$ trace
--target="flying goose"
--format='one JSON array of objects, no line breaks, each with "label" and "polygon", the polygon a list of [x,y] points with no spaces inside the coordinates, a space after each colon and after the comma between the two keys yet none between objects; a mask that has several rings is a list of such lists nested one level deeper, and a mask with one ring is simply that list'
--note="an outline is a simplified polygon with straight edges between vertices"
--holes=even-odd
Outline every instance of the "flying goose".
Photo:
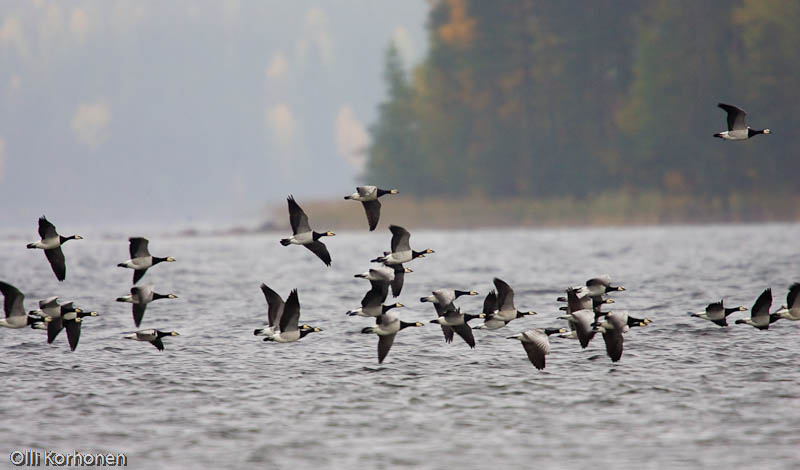
[{"label": "flying goose", "polygon": [[550,351],[550,344],[548,336],[557,333],[565,333],[568,331],[564,328],[535,328],[523,332],[513,336],[507,337],[507,339],[516,339],[520,340],[527,354],[529,360],[533,366],[540,370],[545,369],[545,357]]},{"label": "flying goose", "polygon": [[772,302],[772,297],[771,288],[766,288],[758,298],[751,309],[751,319],[739,319],[735,321],[735,324],[748,324],[760,330],[767,330],[770,325],[782,317],[778,314],[770,314],[769,312]]},{"label": "flying goose", "polygon": [[175,331],[168,332],[155,329],[147,329],[145,330],[141,330],[127,335],[122,338],[126,339],[130,339],[132,340],[149,342],[155,346],[160,351],[164,351],[164,345],[161,339],[168,336],[179,336],[179,333]]},{"label": "flying goose", "polygon": [[483,318],[484,314],[475,315],[469,314],[462,314],[460,309],[450,311],[446,312],[441,316],[429,322],[447,326],[448,326],[466,342],[471,348],[475,348],[475,340],[471,329],[468,325],[469,321],[476,318]]},{"label": "flying goose", "polygon": [[710,321],[721,327],[728,326],[727,318],[731,313],[739,311],[745,311],[748,309],[743,306],[732,308],[725,308],[723,304],[723,300],[719,300],[721,301],[708,304],[704,311],[695,313],[689,312],[690,317],[696,317]]},{"label": "flying goose", "polygon": [[623,333],[629,328],[627,324],[627,319],[624,312],[610,312],[606,315],[606,319],[598,325],[597,330],[601,332],[604,340],[607,354],[613,363],[620,360],[623,352]]},{"label": "flying goose", "polygon": [[568,312],[589,309],[593,310],[596,318],[603,315],[601,309],[602,305],[607,304],[616,303],[612,298],[603,298],[602,294],[592,296],[588,288],[582,286],[575,288],[568,288],[566,298],[560,296],[558,300],[567,301],[567,306],[559,308]]},{"label": "flying goose", "polygon": [[61,305],[58,304],[58,297],[52,297],[39,302],[40,309],[43,313],[43,318],[47,325],[48,340],[48,344],[52,344],[55,339],[64,327],[63,321],[65,317],[67,318],[74,319],[76,314],[82,312],[82,310],[74,306],[72,302],[68,302]]},{"label": "flying goose", "polygon": [[279,331],[274,335],[265,337],[263,341],[272,341],[282,343],[294,342],[313,332],[318,332],[323,331],[317,327],[303,328],[302,330],[299,326],[300,308],[297,289],[293,289],[285,303],[279,323]]},{"label": "flying goose", "polygon": [[41,238],[40,241],[27,244],[27,249],[43,249],[54,273],[59,281],[64,281],[66,274],[66,267],[64,255],[61,247],[67,240],[75,240],[84,238],[79,235],[74,235],[67,237],[62,236],[57,233],[54,225],[48,221],[44,215],[38,219],[38,232]]},{"label": "flying goose", "polygon": [[390,252],[385,252],[384,256],[371,260],[373,262],[380,262],[388,266],[400,264],[408,262],[416,258],[422,257],[426,254],[434,253],[433,249],[426,249],[422,251],[415,251],[410,248],[410,234],[405,228],[395,225],[390,225],[389,229],[392,233],[391,248]]},{"label": "flying goose", "polygon": [[466,295],[473,296],[479,294],[475,291],[466,291],[455,289],[449,289],[445,288],[443,289],[439,289],[432,291],[432,295],[420,298],[420,302],[430,302],[440,306],[444,311],[455,310],[454,300],[461,296]]},{"label": "flying goose", "polygon": [[771,134],[770,129],[757,130],[753,129],[746,125],[745,120],[746,112],[738,107],[722,103],[718,103],[718,107],[726,111],[727,115],[727,122],[728,130],[712,135],[726,140],[740,141],[748,139],[759,134]]},{"label": "flying goose", "polygon": [[[429,302],[433,303],[437,316],[441,317],[447,312],[456,310],[454,300],[463,295],[479,295],[474,291],[466,291],[451,289],[439,289],[435,291],[432,291],[432,295],[420,298],[420,302]],[[453,329],[446,325],[440,325],[446,342],[449,343],[453,341]]]},{"label": "flying goose", "polygon": [[361,307],[345,312],[349,316],[377,317],[385,313],[391,309],[405,307],[400,302],[384,306],[383,302],[387,295],[375,290],[376,289],[372,289],[366,293],[361,302]]},{"label": "flying goose", "polygon": [[376,326],[363,328],[361,333],[368,334],[376,334],[379,336],[378,347],[378,359],[380,365],[387,355],[394,341],[396,334],[401,330],[408,327],[422,327],[423,323],[418,322],[412,323],[408,323],[400,320],[394,312],[389,312],[381,315],[376,318]]},{"label": "flying goose", "polygon": [[396,277],[395,268],[385,266],[381,266],[377,268],[372,268],[364,273],[354,275],[354,277],[364,278],[370,281],[372,291],[375,291],[375,295],[379,297],[381,303],[385,300],[388,295],[389,287]]},{"label": "flying goose", "polygon": [[72,311],[74,312],[67,313],[62,316],[63,325],[66,331],[68,341],[71,351],[73,351],[77,348],[81,332],[81,326],[84,318],[88,316],[98,316],[98,313],[94,311]]},{"label": "flying goose", "polygon": [[575,334],[579,340],[581,346],[584,350],[594,336],[593,324],[595,321],[595,315],[593,311],[594,310],[584,309],[583,310],[571,311],[566,315],[558,318],[567,320],[571,330],[575,332]]},{"label": "flying goose", "polygon": [[325,245],[319,239],[325,236],[334,236],[335,234],[329,231],[322,233],[311,230],[308,217],[292,196],[287,196],[290,224],[293,232],[293,236],[280,240],[281,245],[286,246],[293,244],[304,246],[320,258],[327,266],[331,266],[331,257]]},{"label": "flying goose", "polygon": [[386,190],[367,185],[369,186],[360,186],[356,187],[356,192],[343,198],[346,200],[353,200],[362,202],[367,218],[369,226],[369,230],[372,231],[376,228],[380,217],[381,204],[378,198],[387,194],[395,194],[399,193],[396,189]]},{"label": "flying goose", "polygon": [[775,314],[779,315],[782,318],[794,321],[800,321],[800,283],[793,283],[790,287],[787,296],[787,302],[786,306],[782,306]]},{"label": "flying goose", "polygon": [[626,289],[622,286],[612,286],[610,275],[604,274],[588,280],[585,282],[585,287],[590,297],[594,297],[614,291],[625,291]]},{"label": "flying goose", "polygon": [[119,302],[127,302],[132,303],[132,310],[135,326],[139,327],[146,309],[147,304],[155,300],[164,299],[175,299],[178,297],[173,294],[161,294],[154,292],[154,285],[148,285],[146,286],[135,286],[130,289],[130,294],[116,299]]},{"label": "flying goose", "polygon": [[[282,316],[285,304],[280,295],[263,283],[260,286],[268,305],[266,328],[259,328],[254,330],[254,335],[259,336],[273,336],[278,333],[281,316]],[[299,329],[314,329],[310,325],[302,324]]]},{"label": "flying goose", "polygon": [[151,255],[148,248],[149,240],[142,237],[130,237],[129,244],[130,259],[117,265],[119,267],[129,268],[134,270],[133,279],[133,284],[136,284],[145,274],[148,269],[161,262],[172,262],[177,261],[171,257],[156,257]]},{"label": "flying goose", "polygon": [[515,319],[530,315],[536,315],[536,312],[532,311],[522,312],[517,310],[514,304],[514,291],[506,282],[498,278],[492,279],[497,292],[497,308],[495,312],[484,316],[484,324],[477,328],[482,329],[495,329],[503,327],[511,321]]},{"label": "flying goose", "polygon": [[0,327],[19,329],[39,321],[43,321],[42,317],[32,314],[26,314],[24,307],[24,294],[15,287],[5,282],[0,281],[0,290],[4,297],[4,306],[5,318],[0,319]]}]

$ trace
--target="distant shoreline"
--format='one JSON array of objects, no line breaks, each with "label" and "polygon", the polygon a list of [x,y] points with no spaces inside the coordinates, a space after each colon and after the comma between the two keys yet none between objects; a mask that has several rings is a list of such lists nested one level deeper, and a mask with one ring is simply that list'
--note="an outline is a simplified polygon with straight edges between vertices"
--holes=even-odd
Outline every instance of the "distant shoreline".
[{"label": "distant shoreline", "polygon": [[[533,200],[526,199],[448,198],[416,198],[405,196],[384,196],[379,228],[394,224],[422,229],[462,229],[511,228],[515,227],[538,228],[625,226],[733,224],[768,222],[800,222],[800,195],[733,195],[726,201],[719,197],[703,200],[691,196],[617,192],[604,194],[581,199],[571,197]],[[312,226],[320,230],[365,229],[368,224],[361,204],[350,201],[300,201],[301,205],[309,216]],[[261,225],[264,230],[277,230],[288,223],[285,204],[273,204],[266,209],[272,220]]]}]

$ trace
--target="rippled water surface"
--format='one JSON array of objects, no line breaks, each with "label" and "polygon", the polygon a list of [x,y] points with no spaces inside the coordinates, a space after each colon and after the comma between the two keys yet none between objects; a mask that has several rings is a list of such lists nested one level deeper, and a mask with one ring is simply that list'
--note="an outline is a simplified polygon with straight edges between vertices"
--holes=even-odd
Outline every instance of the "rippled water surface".
[{"label": "rippled water surface", "polygon": [[[49,346],[43,331],[0,329],[3,398],[0,402],[0,453],[26,448],[127,453],[132,468],[392,468],[403,465],[424,468],[535,468],[800,468],[800,322],[780,321],[764,332],[742,324],[724,328],[686,315],[724,296],[727,306],[751,305],[765,287],[774,288],[773,311],[784,302],[788,284],[800,280],[800,225],[751,226],[441,232],[412,230],[412,247],[437,251],[410,264],[399,311],[403,320],[426,322],[426,327],[401,331],[384,365],[377,365],[375,336],[359,333],[371,320],[343,314],[357,305],[370,284],[352,276],[370,267],[367,261],[389,247],[390,232],[380,227],[375,233],[347,232],[326,240],[334,261],[329,269],[303,247],[278,245],[279,234],[210,238],[150,237],[152,254],[179,259],[152,268],[141,281],[180,298],[150,303],[141,328],[177,329],[182,336],[166,338],[163,354],[149,344],[120,339],[134,328],[129,304],[113,302],[129,290],[132,271],[114,266],[128,257],[126,240],[89,233],[65,246],[68,279],[59,285],[40,250],[25,250],[25,240],[0,240],[0,278],[26,292],[26,309],[33,310],[38,299],[55,295],[101,313],[85,321],[78,351],[70,353],[64,332]],[[533,369],[519,342],[504,338],[530,327],[561,326],[556,298],[567,287],[607,272],[628,291],[613,294],[616,308],[653,319],[653,325],[626,333],[623,359],[612,365],[599,338],[582,351],[576,341],[554,338],[545,371]],[[515,287],[517,308],[540,312],[494,332],[476,331],[477,346],[473,351],[460,339],[445,345],[431,306],[418,298],[441,286],[476,290],[483,295],[459,299],[462,310],[477,313],[495,275]],[[302,321],[325,329],[294,344],[265,343],[251,333],[265,321],[266,304],[258,286],[263,281],[284,295],[298,287]]]}]

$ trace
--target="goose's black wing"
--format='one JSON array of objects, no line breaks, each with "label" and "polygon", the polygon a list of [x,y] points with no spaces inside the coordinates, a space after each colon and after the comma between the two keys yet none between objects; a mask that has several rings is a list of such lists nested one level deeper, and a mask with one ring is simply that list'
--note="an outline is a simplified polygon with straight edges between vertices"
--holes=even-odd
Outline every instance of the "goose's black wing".
[{"label": "goose's black wing", "polygon": [[49,238],[59,237],[58,236],[55,226],[46,219],[44,215],[38,219],[38,232],[42,240]]},{"label": "goose's black wing", "polygon": [[135,284],[144,276],[147,271],[146,267],[145,269],[135,270],[134,269],[133,278],[133,284]]},{"label": "goose's black wing", "polygon": [[139,327],[146,309],[147,304],[132,304],[132,310],[134,322],[136,327]]},{"label": "goose's black wing", "polygon": [[392,334],[390,335],[379,335],[378,350],[378,357],[379,363],[382,363],[386,356],[387,356],[390,349],[393,344],[396,334]]},{"label": "goose's black wing", "polygon": [[129,250],[131,258],[135,258],[144,257],[150,256],[148,245],[149,245],[149,241],[145,238],[141,237],[130,237],[129,240]]},{"label": "goose's black wing", "polygon": [[497,291],[497,305],[499,310],[515,310],[514,301],[514,290],[505,282],[498,278],[494,278],[493,282]]},{"label": "goose's black wing", "polygon": [[309,244],[303,245],[304,246],[315,254],[323,261],[326,266],[331,266],[331,257],[329,253],[325,244],[318,240],[316,240]]},{"label": "goose's black wing", "polygon": [[758,317],[768,317],[770,308],[772,303],[772,297],[771,288],[766,288],[758,298],[753,306],[751,310],[751,318],[754,319]]},{"label": "goose's black wing", "polygon": [[726,111],[727,115],[727,123],[729,131],[736,130],[742,130],[746,129],[745,118],[746,112],[740,108],[728,104],[718,103],[718,107]]},{"label": "goose's black wing", "polygon": [[496,293],[493,289],[485,298],[483,305],[482,313],[487,315],[492,314],[497,310],[497,297]]},{"label": "goose's black wing", "polygon": [[394,225],[390,225],[389,229],[393,235],[391,242],[391,252],[394,253],[404,251],[410,251],[410,234],[407,230],[402,227]]},{"label": "goose's black wing", "polygon": [[64,320],[63,325],[66,330],[69,345],[71,350],[74,351],[77,347],[81,332],[81,324],[83,323],[74,319],[72,320]]},{"label": "goose's black wing", "polygon": [[296,202],[292,195],[287,198],[290,222],[293,233],[294,234],[310,232],[311,230],[307,216],[300,206]]},{"label": "goose's black wing", "polygon": [[285,303],[283,314],[280,320],[280,332],[292,331],[300,329],[298,327],[300,312],[298,293],[297,289],[293,289]]},{"label": "goose's black wing", "polygon": [[65,281],[66,271],[65,259],[61,247],[55,247],[57,248],[48,249],[44,250],[46,256],[51,266],[52,270],[59,281]]},{"label": "goose's black wing", "polygon": [[405,267],[401,264],[393,265],[395,276],[394,281],[391,281],[391,288],[393,297],[398,297],[401,293],[404,282]]},{"label": "goose's black wing", "polygon": [[539,343],[521,342],[525,350],[529,360],[537,369],[541,370],[545,368],[545,354],[544,350]]},{"label": "goose's black wing", "polygon": [[63,320],[61,316],[57,317],[52,317],[50,322],[47,323],[48,340],[48,344],[52,344],[55,339],[63,328]]},{"label": "goose's black wing", "polygon": [[23,305],[24,299],[24,294],[15,287],[7,283],[0,281],[0,291],[4,296],[4,309],[6,317],[19,316],[26,316]]},{"label": "goose's black wing", "polygon": [[369,230],[374,231],[379,221],[380,215],[381,203],[377,199],[372,201],[362,201],[363,206],[366,214],[369,225]]},{"label": "goose's black wing", "polygon": [[284,302],[280,295],[266,285],[262,283],[260,287],[268,304],[268,311],[267,315],[268,319],[268,325],[272,327],[276,326],[280,321],[284,306]]},{"label": "goose's black wing", "polygon": [[463,339],[471,348],[475,348],[475,342],[472,330],[466,323],[456,326],[452,326],[451,329]]},{"label": "goose's black wing", "polygon": [[603,334],[603,338],[605,342],[606,350],[607,354],[613,363],[619,361],[622,355],[623,349],[623,336],[621,331],[617,329],[608,329]]},{"label": "goose's black wing", "polygon": [[787,303],[786,307],[790,309],[794,307],[798,300],[798,296],[800,295],[800,283],[793,283],[790,287],[789,291],[787,295]]},{"label": "goose's black wing", "polygon": [[158,337],[149,342],[152,344],[160,351],[164,351],[164,345],[161,338],[159,337]]}]

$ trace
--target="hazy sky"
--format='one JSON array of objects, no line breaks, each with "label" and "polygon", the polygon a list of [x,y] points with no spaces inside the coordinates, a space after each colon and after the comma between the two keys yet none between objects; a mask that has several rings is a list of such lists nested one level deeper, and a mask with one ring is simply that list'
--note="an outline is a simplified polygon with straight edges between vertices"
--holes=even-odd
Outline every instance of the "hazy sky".
[{"label": "hazy sky", "polygon": [[384,98],[383,63],[386,46],[393,38],[410,64],[424,56],[426,44],[424,27],[429,6],[425,0],[160,1],[108,0],[80,1],[7,1],[0,2],[0,201],[0,224],[5,227],[30,226],[43,213],[58,224],[135,222],[237,220],[256,214],[266,203],[279,202],[291,192],[300,200],[349,195],[364,164],[360,150],[368,143],[367,127],[375,120],[377,104]]}]

